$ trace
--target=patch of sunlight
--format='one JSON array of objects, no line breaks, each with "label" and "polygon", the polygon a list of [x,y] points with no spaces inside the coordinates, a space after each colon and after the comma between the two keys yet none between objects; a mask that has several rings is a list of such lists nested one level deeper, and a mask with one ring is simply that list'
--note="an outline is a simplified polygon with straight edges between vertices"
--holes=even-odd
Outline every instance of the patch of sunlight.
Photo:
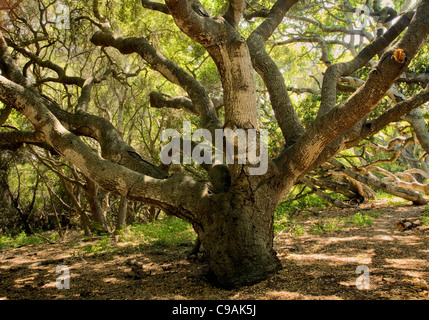
[{"label": "patch of sunlight", "polygon": [[366,257],[361,255],[357,256],[348,257],[340,256],[334,256],[319,254],[313,254],[303,255],[295,254],[291,254],[289,257],[296,260],[322,260],[324,261],[329,260],[333,262],[345,263],[349,263],[370,264],[372,260],[372,258],[370,257]]},{"label": "patch of sunlight", "polygon": [[[414,271],[408,271],[406,270],[402,272],[403,274],[412,278],[424,278],[426,276],[425,273],[426,272]],[[418,282],[421,280],[417,279],[413,279],[414,282]]]},{"label": "patch of sunlight", "polygon": [[396,240],[392,237],[387,235],[374,235],[376,236],[372,237],[373,240],[384,241],[392,241]]},{"label": "patch of sunlight", "polygon": [[41,288],[46,289],[52,288],[56,288],[56,281],[52,282],[50,282],[45,284],[42,286],[41,287]]},{"label": "patch of sunlight", "polygon": [[370,287],[358,289],[358,287],[356,285],[356,281],[342,281],[338,283],[340,284],[340,285],[348,287],[354,287],[359,291],[364,291],[375,290],[376,288],[376,286],[370,283],[369,286]]},{"label": "patch of sunlight", "polygon": [[336,300],[343,300],[343,299],[337,296],[323,296],[323,299],[319,296],[305,295],[295,292],[281,291],[270,291],[266,292],[266,298],[272,300],[313,300],[317,299]]},{"label": "patch of sunlight", "polygon": [[386,259],[386,262],[390,264],[388,267],[399,269],[422,269],[426,270],[429,266],[428,262],[427,260],[419,259]]},{"label": "patch of sunlight", "polygon": [[14,280],[15,283],[21,283],[31,281],[32,281],[36,278],[33,276],[31,277],[19,279]]},{"label": "patch of sunlight", "polygon": [[109,283],[116,284],[120,283],[124,283],[125,281],[117,279],[118,278],[113,277],[111,278],[107,278],[103,279],[104,282]]},{"label": "patch of sunlight", "polygon": [[302,299],[302,295],[296,292],[280,291],[269,291],[265,293],[268,299],[290,300]]},{"label": "patch of sunlight", "polygon": [[333,243],[344,242],[351,241],[366,240],[367,238],[368,237],[354,236],[353,237],[349,237],[343,238],[345,237],[337,238],[333,237],[329,238],[329,240],[325,243],[328,245]]}]

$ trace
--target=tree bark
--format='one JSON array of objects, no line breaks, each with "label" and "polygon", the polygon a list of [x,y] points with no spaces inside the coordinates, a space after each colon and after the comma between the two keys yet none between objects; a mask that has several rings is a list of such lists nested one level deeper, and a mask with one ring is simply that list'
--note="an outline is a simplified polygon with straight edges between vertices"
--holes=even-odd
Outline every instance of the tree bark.
[{"label": "tree bark", "polygon": [[115,231],[119,231],[124,229],[126,227],[126,223],[128,204],[128,200],[125,198],[127,197],[121,197],[118,210],[118,216],[117,218]]},{"label": "tree bark", "polygon": [[98,187],[95,182],[91,181],[90,179],[86,179],[87,181],[87,187],[85,191],[89,204],[91,211],[94,224],[95,224],[93,229],[98,233],[110,233],[109,227],[106,220],[106,214],[102,208],[102,206],[98,198]]},{"label": "tree bark", "polygon": [[[273,239],[274,235],[273,220],[274,213],[277,203],[268,197],[260,198],[260,194],[250,194],[238,192],[223,194],[218,194],[213,197],[211,207],[201,215],[200,223],[194,226],[204,249],[208,256],[209,265],[217,280],[223,287],[230,288],[253,284],[269,277],[282,268],[281,264],[273,248]],[[253,197],[254,203],[250,201]]]}]

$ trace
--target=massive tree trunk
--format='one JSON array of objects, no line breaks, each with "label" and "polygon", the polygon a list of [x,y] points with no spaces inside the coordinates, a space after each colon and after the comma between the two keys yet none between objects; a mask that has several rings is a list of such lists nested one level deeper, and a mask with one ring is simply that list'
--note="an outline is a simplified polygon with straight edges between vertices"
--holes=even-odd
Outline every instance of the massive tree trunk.
[{"label": "massive tree trunk", "polygon": [[[231,288],[260,281],[270,276],[281,268],[281,264],[273,249],[274,228],[273,223],[274,211],[277,205],[276,193],[265,186],[253,192],[249,185],[245,188],[236,189],[226,194],[217,194],[212,197],[210,208],[201,213],[199,223],[194,225],[204,249],[207,254],[210,268],[215,275],[218,282],[225,287]],[[271,194],[268,198],[266,193]]]},{"label": "massive tree trunk", "polygon": [[[216,129],[248,130],[259,129],[257,114],[257,93],[252,67],[260,74],[268,90],[276,119],[283,134],[285,147],[277,158],[267,160],[267,171],[261,175],[250,175],[250,163],[236,163],[227,165],[228,174],[221,176],[222,187],[218,188],[216,178],[209,182],[199,181],[184,173],[167,174],[141,156],[130,146],[126,144],[111,124],[104,119],[85,113],[91,87],[102,80],[92,78],[75,81],[83,90],[74,114],[63,110],[53,101],[43,96],[23,75],[10,55],[6,41],[0,36],[0,55],[2,74],[0,78],[0,100],[23,114],[33,125],[35,130],[31,137],[33,143],[46,143],[65,159],[71,162],[89,179],[105,190],[113,192],[125,198],[145,202],[192,223],[208,256],[209,265],[219,283],[228,288],[254,283],[269,277],[282,267],[273,249],[273,218],[276,207],[293,186],[308,172],[329,159],[349,143],[363,139],[370,131],[398,118],[429,99],[427,92],[422,93],[369,122],[365,120],[370,112],[376,107],[397,78],[401,75],[426,39],[429,31],[429,0],[423,0],[416,12],[403,15],[386,33],[378,37],[349,62],[331,65],[326,71],[322,87],[322,100],[317,119],[304,129],[290,99],[278,68],[265,52],[265,43],[297,0],[278,0],[269,11],[262,12],[260,16],[266,18],[255,30],[247,40],[241,37],[238,26],[246,5],[245,0],[231,0],[225,16],[209,17],[197,1],[166,0],[166,5],[143,1],[143,5],[171,15],[179,28],[188,36],[205,47],[218,68],[222,82],[224,98],[225,124],[219,120],[214,103],[205,89],[197,80],[160,53],[143,37],[122,38],[112,33],[97,10],[96,18],[101,22],[95,24],[101,29],[91,37],[93,45],[116,48],[123,54],[137,53],[150,67],[187,92],[189,97],[167,100],[153,93],[150,100],[154,107],[169,105],[185,109],[199,116],[203,127],[214,133]],[[364,66],[378,53],[382,57],[370,73],[366,82],[344,102],[337,104],[336,88],[339,77],[349,75]],[[86,145],[78,136],[91,137],[99,142],[101,155]],[[398,61],[393,54],[400,49],[408,59]],[[68,79],[60,67],[51,65],[62,79]],[[393,47],[388,46],[408,27],[407,31]],[[215,166],[203,166],[212,178]],[[36,63],[41,63],[25,51],[20,50]]]}]

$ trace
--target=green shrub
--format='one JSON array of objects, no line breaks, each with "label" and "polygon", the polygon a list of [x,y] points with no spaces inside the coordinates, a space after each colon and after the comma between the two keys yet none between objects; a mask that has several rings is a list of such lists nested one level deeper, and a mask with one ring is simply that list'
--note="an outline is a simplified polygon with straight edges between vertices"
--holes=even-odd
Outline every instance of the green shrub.
[{"label": "green shrub", "polygon": [[347,223],[353,226],[357,226],[366,227],[372,225],[373,221],[373,217],[367,214],[363,214],[359,212],[357,213],[348,219]]},{"label": "green shrub", "polygon": [[423,225],[428,226],[429,226],[429,205],[426,205],[424,211],[423,210],[424,215],[421,217],[421,221]]},{"label": "green shrub", "polygon": [[115,249],[112,244],[111,238],[105,235],[103,237],[94,244],[89,244],[82,247],[82,251],[86,254],[91,254],[98,255],[110,252],[113,252]]},{"label": "green shrub", "polygon": [[332,232],[340,231],[343,229],[344,223],[342,219],[334,218],[332,219],[328,219],[319,221],[314,225],[310,228],[310,233],[315,234],[329,233]]},{"label": "green shrub", "polygon": [[[21,247],[19,246],[32,245],[37,244],[46,243],[46,240],[43,239],[34,235],[28,235],[23,231],[21,232],[15,236],[8,235],[4,235],[0,237],[0,250]],[[57,233],[52,233],[51,235],[47,234],[43,235],[52,241],[56,241],[54,240],[59,238]]]},{"label": "green shrub", "polygon": [[285,231],[289,233],[293,236],[299,237],[300,236],[304,235],[306,232],[305,227],[297,222],[295,219],[291,219],[287,216],[285,216],[281,219],[279,219],[275,221],[274,225],[274,229],[275,233],[279,233]]},{"label": "green shrub", "polygon": [[167,216],[164,219],[145,224],[138,224],[130,226],[127,230],[120,235],[120,241],[135,241],[152,245],[164,247],[174,246],[195,241],[196,235],[191,224],[178,218]]}]

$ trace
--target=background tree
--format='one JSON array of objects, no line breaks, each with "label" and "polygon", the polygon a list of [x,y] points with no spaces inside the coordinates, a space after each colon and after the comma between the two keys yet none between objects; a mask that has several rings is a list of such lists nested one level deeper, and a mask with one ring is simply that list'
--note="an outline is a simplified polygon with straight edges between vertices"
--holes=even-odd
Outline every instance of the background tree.
[{"label": "background tree", "polygon": [[[1,131],[8,143],[26,143],[44,147],[76,167],[95,197],[98,188],[132,201],[141,201],[192,223],[207,254],[210,268],[219,282],[228,288],[257,282],[270,276],[282,267],[273,249],[273,218],[276,207],[297,183],[302,183],[319,193],[318,185],[328,189],[349,189],[359,198],[367,198],[370,192],[361,185],[366,184],[406,198],[417,204],[426,203],[414,184],[412,188],[387,182],[365,170],[365,152],[359,153],[359,171],[332,158],[342,151],[357,153],[362,140],[372,137],[392,123],[407,118],[422,148],[426,151],[420,106],[429,100],[428,88],[405,91],[401,83],[412,83],[426,86],[424,72],[417,69],[413,59],[421,53],[429,31],[429,1],[399,3],[383,7],[379,1],[361,3],[357,1],[309,2],[296,0],[260,1],[231,0],[227,2],[167,0],[163,3],[147,1],[90,1],[57,3],[41,1],[4,1],[2,32],[0,40],[0,99],[4,105],[4,119],[11,114],[23,120],[18,131]],[[250,175],[251,164],[236,163],[227,166],[186,166],[184,173],[169,174],[159,167],[159,132],[165,128],[179,128],[183,119],[190,119],[195,128],[245,130],[268,128],[271,134],[269,167],[264,175]],[[371,144],[372,152],[382,150],[398,160],[410,145],[408,138]],[[96,200],[91,209],[106,232],[109,227]],[[58,8],[67,10],[58,17]],[[401,146],[399,151],[395,149],[397,141]],[[86,196],[91,203],[91,191]]]}]

